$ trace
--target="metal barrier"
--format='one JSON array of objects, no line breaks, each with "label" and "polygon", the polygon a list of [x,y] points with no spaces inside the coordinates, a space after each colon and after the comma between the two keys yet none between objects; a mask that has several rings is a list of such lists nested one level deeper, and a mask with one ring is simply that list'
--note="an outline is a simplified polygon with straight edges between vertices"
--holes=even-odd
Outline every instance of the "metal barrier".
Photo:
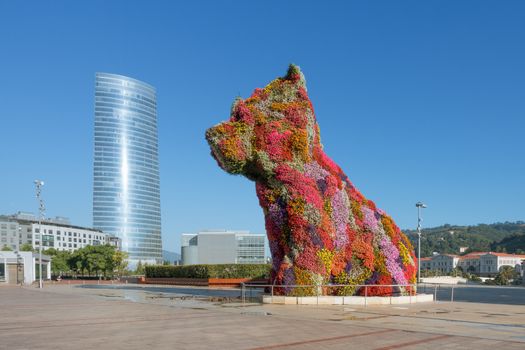
[{"label": "metal barrier", "polygon": [[[246,299],[246,291],[256,289],[269,289],[271,298],[274,297],[276,288],[281,289],[296,289],[300,288],[311,289],[314,291],[314,295],[306,295],[309,296],[313,296],[317,297],[317,305],[319,300],[319,296],[330,295],[327,293],[323,293],[323,290],[327,290],[337,288],[353,288],[353,294],[345,295],[347,296],[354,295],[359,292],[364,288],[364,301],[366,307],[367,305],[368,294],[369,288],[385,287],[398,288],[398,290],[391,293],[400,295],[407,294],[411,297],[415,295],[415,291],[417,286],[416,284],[405,284],[407,285],[399,284],[383,285],[375,284],[359,284],[355,285],[347,284],[336,284],[304,285],[291,285],[257,284],[241,283],[241,297],[243,305],[245,305]],[[407,289],[408,291],[402,291],[401,288]],[[412,290],[406,288],[410,286]],[[340,296],[345,296],[344,294]]]},{"label": "metal barrier", "polygon": [[[433,293],[434,297],[434,301],[450,301],[452,304],[454,301],[454,294],[455,290],[458,286],[454,284],[443,284],[439,283],[439,284],[424,283],[418,285],[418,290],[422,290],[425,294],[429,288],[431,293]],[[450,298],[447,298],[445,292],[448,289],[450,289]],[[441,300],[439,299],[438,294],[439,291],[444,292],[440,294],[445,294],[445,295],[442,295]]]},{"label": "metal barrier", "polygon": [[[417,296],[417,292],[423,290],[423,294],[426,294],[428,289],[433,294],[435,303],[438,299],[438,292],[441,288],[441,284],[405,284],[407,285],[399,284],[384,285],[372,284],[358,284],[354,285],[348,284],[332,284],[310,285],[285,285],[263,284],[259,284],[241,283],[241,296],[243,307],[246,303],[247,291],[250,291],[250,300],[254,296],[251,292],[255,289],[268,289],[270,292],[270,296],[273,300],[276,288],[283,289],[306,288],[313,288],[316,294],[312,295],[307,295],[317,297],[317,304],[319,304],[319,296],[327,295],[328,294],[321,291],[336,288],[353,288],[354,293],[350,295],[340,295],[343,296],[348,296],[355,295],[364,288],[364,306],[366,307],[368,303],[369,292],[369,288],[380,287],[385,287],[398,288],[399,290],[392,293],[395,297],[395,294],[410,296],[410,303],[412,296]],[[454,302],[454,291],[455,285],[445,285],[451,288],[450,302]],[[400,289],[405,288],[404,292]],[[411,289],[406,288],[411,286]]]}]

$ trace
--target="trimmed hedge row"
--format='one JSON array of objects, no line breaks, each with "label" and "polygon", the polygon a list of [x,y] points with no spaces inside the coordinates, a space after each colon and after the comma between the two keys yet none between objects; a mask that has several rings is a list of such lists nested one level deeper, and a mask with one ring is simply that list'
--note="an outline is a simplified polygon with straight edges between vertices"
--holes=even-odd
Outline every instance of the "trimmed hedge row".
[{"label": "trimmed hedge row", "polygon": [[215,265],[193,265],[177,266],[159,265],[145,266],[145,274],[146,278],[232,278],[269,278],[271,266],[270,264],[217,264]]}]

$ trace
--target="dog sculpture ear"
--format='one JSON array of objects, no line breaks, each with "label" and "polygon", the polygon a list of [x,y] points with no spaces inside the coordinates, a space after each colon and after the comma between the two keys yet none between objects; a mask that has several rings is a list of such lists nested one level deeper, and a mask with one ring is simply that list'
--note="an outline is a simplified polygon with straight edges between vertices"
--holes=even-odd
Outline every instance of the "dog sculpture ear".
[{"label": "dog sculpture ear", "polygon": [[286,76],[283,78],[294,82],[305,89],[306,91],[306,81],[304,75],[301,70],[300,67],[292,63],[291,65],[290,63]]},{"label": "dog sculpture ear", "polygon": [[237,122],[243,122],[249,125],[254,125],[254,119],[252,113],[246,105],[243,99],[238,96],[234,101],[231,107],[230,116],[230,121]]}]

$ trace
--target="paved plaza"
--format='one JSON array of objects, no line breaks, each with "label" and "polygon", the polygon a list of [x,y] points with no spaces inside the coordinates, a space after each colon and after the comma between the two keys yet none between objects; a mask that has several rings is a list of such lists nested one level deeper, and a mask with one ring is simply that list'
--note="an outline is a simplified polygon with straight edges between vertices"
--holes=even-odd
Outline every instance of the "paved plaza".
[{"label": "paved plaza", "polygon": [[0,286],[0,349],[220,349],[435,349],[525,349],[525,305],[497,305],[484,303],[444,302],[410,305],[364,307],[332,306],[296,306],[248,304],[244,306],[234,297],[235,291],[231,291],[231,297],[220,297],[208,292],[196,298],[182,293],[180,288],[166,288],[159,292],[138,288],[84,288],[77,286],[57,285],[44,288]]}]

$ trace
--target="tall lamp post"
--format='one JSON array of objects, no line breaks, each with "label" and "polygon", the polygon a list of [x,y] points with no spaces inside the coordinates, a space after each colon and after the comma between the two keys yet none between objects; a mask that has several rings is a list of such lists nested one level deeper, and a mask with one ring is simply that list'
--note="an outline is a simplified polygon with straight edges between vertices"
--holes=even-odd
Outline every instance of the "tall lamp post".
[{"label": "tall lamp post", "polygon": [[42,269],[42,247],[43,241],[42,222],[45,212],[45,207],[43,201],[41,197],[41,189],[44,184],[44,182],[40,180],[35,180],[34,182],[36,186],[36,197],[39,203],[39,238],[40,236],[39,243],[39,288],[43,288]]},{"label": "tall lamp post", "polygon": [[422,220],[421,215],[421,209],[426,208],[426,204],[425,204],[421,202],[417,202],[416,204],[418,215],[417,233],[418,237],[418,271],[417,282],[420,283],[421,267],[421,255],[420,257],[421,249],[421,224]]}]

